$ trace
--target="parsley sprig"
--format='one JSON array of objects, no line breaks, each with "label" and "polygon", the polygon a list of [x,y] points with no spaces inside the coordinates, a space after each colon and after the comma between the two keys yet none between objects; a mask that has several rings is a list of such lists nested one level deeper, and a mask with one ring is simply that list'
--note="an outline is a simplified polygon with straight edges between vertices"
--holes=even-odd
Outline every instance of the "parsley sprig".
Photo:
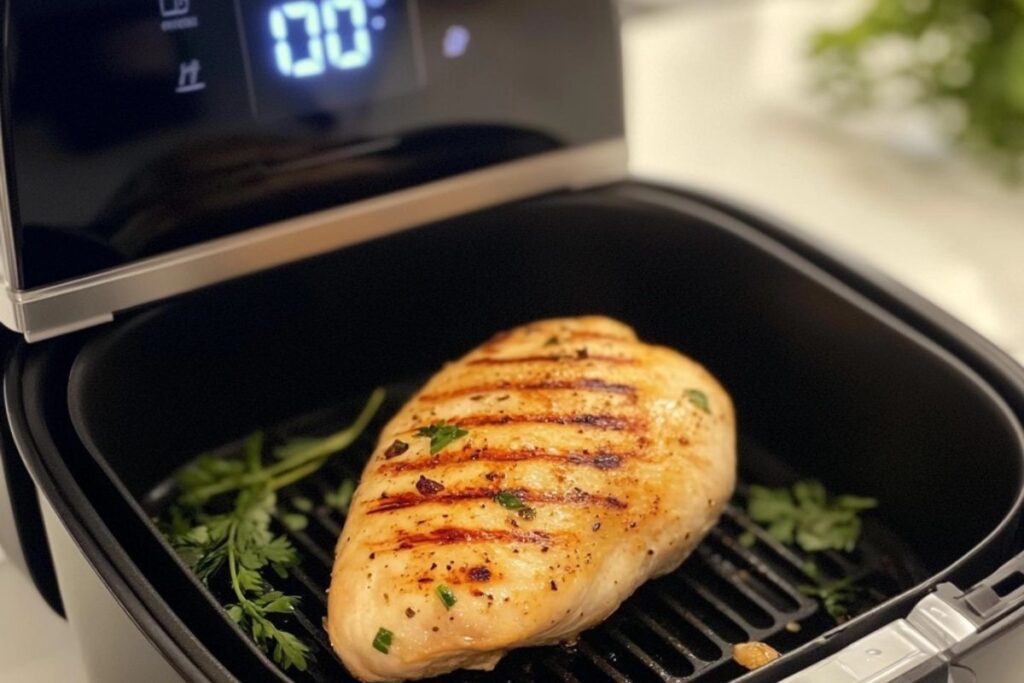
[{"label": "parsley sprig", "polygon": [[[282,628],[274,619],[293,612],[300,598],[275,591],[264,575],[269,571],[283,579],[298,562],[297,552],[285,535],[275,535],[270,527],[277,514],[276,492],[319,470],[332,455],[350,446],[366,428],[384,400],[384,392],[380,388],[373,393],[355,422],[344,430],[323,439],[294,441],[275,449],[276,463],[266,464],[263,432],[256,432],[245,441],[240,453],[232,457],[201,456],[181,470],[177,478],[179,494],[162,524],[164,535],[184,562],[206,585],[226,585],[234,600],[224,605],[229,617],[252,637],[255,643],[283,669],[307,670],[311,655],[310,647],[294,634]],[[279,517],[288,528],[303,526],[295,520],[287,521],[296,513],[287,513]]]}]

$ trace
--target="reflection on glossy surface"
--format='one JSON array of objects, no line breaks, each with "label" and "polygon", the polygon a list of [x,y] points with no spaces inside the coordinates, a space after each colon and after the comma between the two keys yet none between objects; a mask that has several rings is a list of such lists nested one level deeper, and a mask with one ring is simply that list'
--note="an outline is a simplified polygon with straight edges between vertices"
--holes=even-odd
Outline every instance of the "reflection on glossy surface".
[{"label": "reflection on glossy surface", "polygon": [[[22,287],[31,288],[256,225],[535,153],[617,137],[622,129],[617,44],[611,3],[576,0],[556,3],[447,0],[304,1],[244,0],[236,16],[235,3],[137,0],[52,0],[12,4],[11,96],[7,148],[11,153],[14,217],[22,256]],[[458,60],[446,55],[447,33],[456,24],[473,37]],[[322,47],[325,73],[296,79],[300,60],[316,60]],[[270,20],[278,9],[285,20],[285,38],[275,38]],[[281,74],[285,47],[289,52],[291,75]]]}]

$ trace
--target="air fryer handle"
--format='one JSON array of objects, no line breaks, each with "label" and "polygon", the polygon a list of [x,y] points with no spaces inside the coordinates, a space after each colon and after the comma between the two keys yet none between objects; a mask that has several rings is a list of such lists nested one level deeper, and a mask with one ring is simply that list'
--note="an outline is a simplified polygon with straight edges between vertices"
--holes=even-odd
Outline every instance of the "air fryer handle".
[{"label": "air fryer handle", "polygon": [[817,664],[786,679],[787,683],[1019,683],[1024,662],[1024,552],[1006,563],[990,576],[964,592],[951,583],[940,584],[935,591],[918,602],[907,618],[894,621],[871,633]]},{"label": "air fryer handle", "polygon": [[961,594],[942,596],[953,587],[949,584],[940,585],[935,593],[975,624],[976,631],[953,644],[919,671],[920,675],[906,681],[916,683],[1019,683],[1024,665],[1024,552],[1003,565],[990,576]]}]

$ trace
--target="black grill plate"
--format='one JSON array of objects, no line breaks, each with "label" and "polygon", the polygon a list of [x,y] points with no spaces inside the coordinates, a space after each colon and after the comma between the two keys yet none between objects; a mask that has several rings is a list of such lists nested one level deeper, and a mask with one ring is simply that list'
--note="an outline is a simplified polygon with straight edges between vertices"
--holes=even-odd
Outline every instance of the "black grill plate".
[{"label": "black grill plate", "polygon": [[[784,653],[818,636],[836,624],[815,599],[805,595],[799,587],[850,577],[866,588],[865,605],[877,604],[922,580],[927,574],[909,551],[892,534],[869,519],[856,553],[818,553],[815,557],[816,573],[808,572],[808,555],[778,543],[743,513],[746,485],[742,483],[719,523],[679,570],[644,585],[608,621],[582,635],[576,644],[514,651],[492,672],[456,672],[437,681],[560,681],[584,683],[727,681],[745,672],[732,661],[732,645],[748,641],[765,641]],[[296,681],[353,681],[332,651],[323,624],[334,546],[345,522],[342,514],[319,502],[346,478],[358,478],[386,417],[394,414],[414,390],[414,384],[389,386],[388,399],[374,424],[350,450],[334,458],[323,470],[281,493],[279,507],[285,511],[297,496],[318,502],[304,531],[293,532],[278,524],[278,532],[288,534],[301,554],[301,564],[289,581],[267,576],[274,587],[302,596],[302,605],[289,628],[304,635],[315,652],[315,663],[307,673],[292,675]],[[269,431],[271,441],[301,435],[327,434],[345,426],[362,405],[355,399],[325,411],[302,417]],[[773,479],[772,484],[794,478],[771,454],[741,439],[739,459],[749,480]],[[173,485],[168,481],[150,494],[147,507],[157,515],[173,496]],[[757,540],[750,548],[738,540],[747,532]],[[224,453],[237,452],[239,443],[224,446]]]}]

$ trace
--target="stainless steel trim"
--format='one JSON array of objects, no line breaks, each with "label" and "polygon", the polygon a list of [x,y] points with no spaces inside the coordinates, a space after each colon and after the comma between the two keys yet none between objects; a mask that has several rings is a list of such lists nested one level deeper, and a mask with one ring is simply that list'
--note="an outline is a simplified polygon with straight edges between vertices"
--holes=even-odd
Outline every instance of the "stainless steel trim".
[{"label": "stainless steel trim", "polygon": [[903,675],[925,662],[941,650],[916,630],[906,620],[900,619],[886,625],[848,646],[839,652],[792,676],[783,679],[782,683],[893,683],[904,680]]},{"label": "stainless steel trim", "polygon": [[922,599],[907,618],[908,622],[933,643],[942,648],[948,648],[964,640],[978,631],[978,627],[952,605],[933,593]]},{"label": "stainless steel trim", "polygon": [[892,683],[908,680],[904,675],[926,662],[937,654],[945,652],[977,632],[978,628],[951,604],[934,592],[919,601],[906,619],[899,619],[889,623],[825,659],[798,673],[784,679],[782,683]]},{"label": "stainless steel trim", "polygon": [[[3,286],[10,290],[18,280],[17,273],[17,262],[13,229],[13,222],[10,203],[6,170],[6,157],[2,132],[0,132],[0,276]],[[7,324],[9,311],[6,305],[0,312],[0,322]]]},{"label": "stainless steel trim", "polygon": [[5,301],[12,309],[6,317],[0,302],[0,321],[24,334],[29,341],[41,340],[110,319],[116,312],[312,256],[430,222],[554,190],[592,186],[624,178],[627,168],[627,149],[624,139],[614,139],[581,147],[544,154],[449,178],[380,197],[280,222],[60,284],[27,291],[8,291]]}]

